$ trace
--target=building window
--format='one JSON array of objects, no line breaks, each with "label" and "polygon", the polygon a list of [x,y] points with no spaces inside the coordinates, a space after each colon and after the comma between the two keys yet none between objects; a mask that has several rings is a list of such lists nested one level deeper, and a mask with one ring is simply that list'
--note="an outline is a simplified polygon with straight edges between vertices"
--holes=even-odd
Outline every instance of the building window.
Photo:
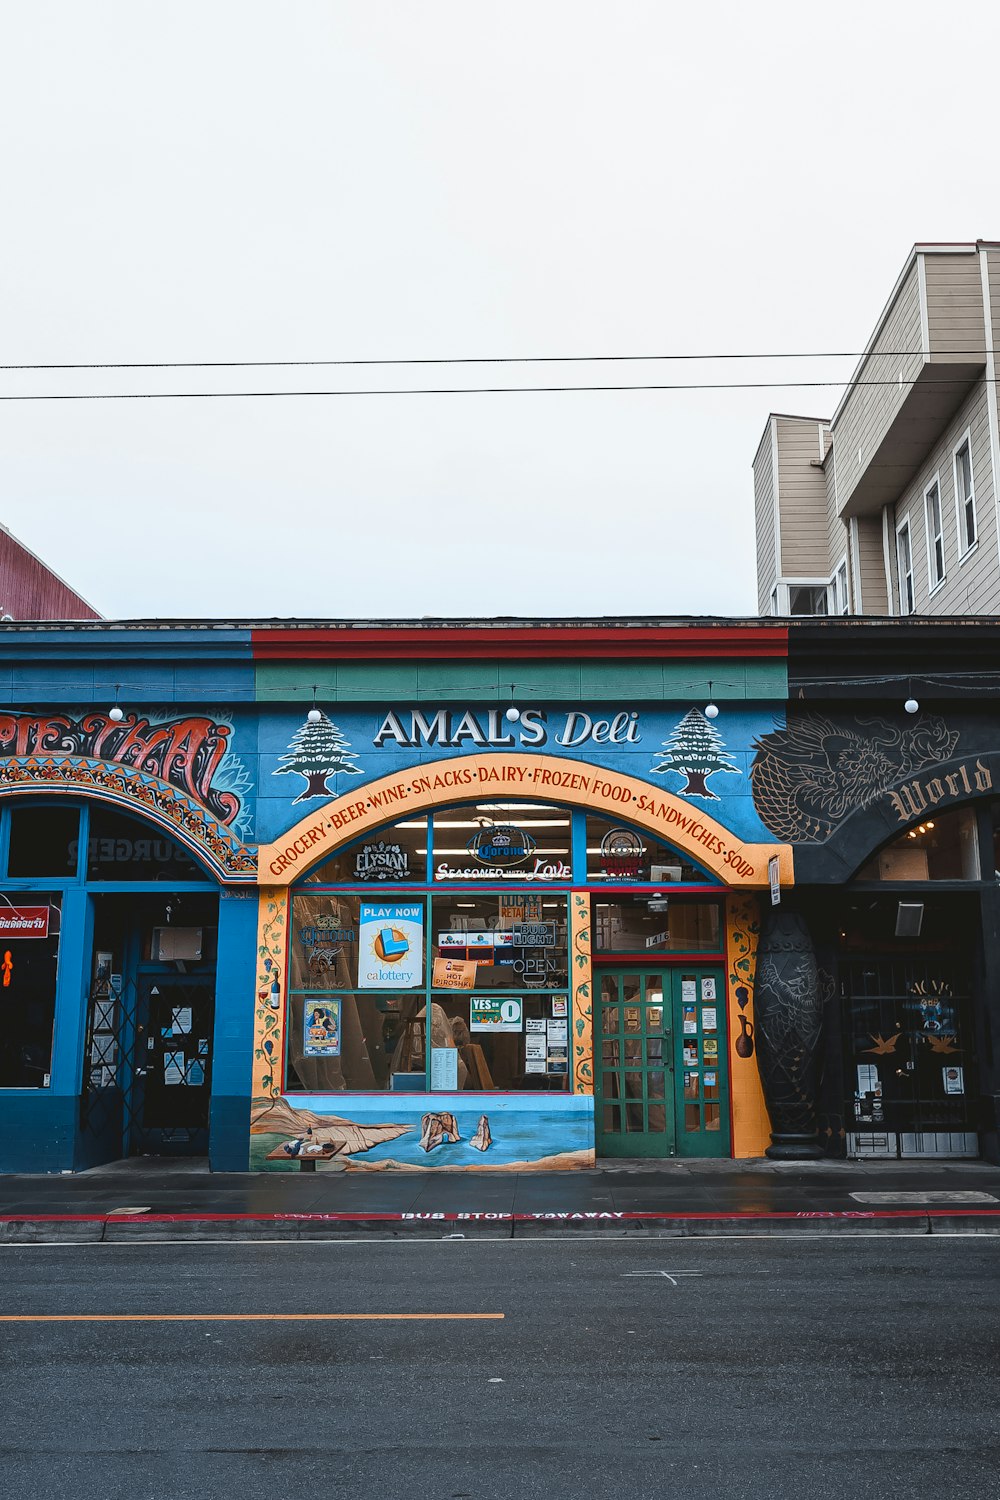
[{"label": "building window", "polygon": [[13,807],[10,816],[10,843],[8,861],[8,877],[18,879],[73,879],[77,873],[80,813],[76,807],[42,805]]},{"label": "building window", "polygon": [[434,894],[428,913],[426,897],[326,893],[308,888],[294,894],[290,953],[286,1090],[290,1092],[483,1092],[526,1089],[565,1092],[569,1089],[570,982],[566,895],[534,890]]},{"label": "building window", "polygon": [[931,591],[941,584],[945,577],[945,560],[941,500],[939,479],[936,477],[932,484],[926,490],[924,495],[928,549],[928,565]]},{"label": "building window", "polygon": [[669,900],[665,895],[648,898],[624,898],[613,903],[596,898],[594,905],[594,950],[599,953],[620,953],[638,958],[670,953],[718,953],[723,947],[718,903]]},{"label": "building window", "polygon": [[923,821],[915,825],[879,851],[857,874],[856,880],[898,883],[930,881],[977,881],[981,878],[975,813],[973,808],[966,807],[934,817],[932,807]]},{"label": "building window", "polygon": [[840,616],[849,614],[849,602],[847,568],[847,562],[845,557],[836,569],[830,589],[831,596],[830,601],[831,613]]},{"label": "building window", "polygon": [[974,488],[970,437],[968,433],[954,453],[955,484],[960,546],[963,553],[969,551],[977,541]]},{"label": "building window", "polygon": [[914,589],[910,532],[909,522],[905,521],[896,531],[899,598],[899,609],[901,616],[914,612]]},{"label": "building window", "polygon": [[2,970],[2,1000],[4,1023],[4,1040],[0,1052],[0,1088],[40,1088],[49,1086],[50,1078],[60,924],[60,894],[29,891],[20,894],[10,891],[0,897],[0,966]]},{"label": "building window", "polygon": [[826,586],[790,586],[789,591],[789,614],[794,617],[811,616],[826,616],[828,611]]}]

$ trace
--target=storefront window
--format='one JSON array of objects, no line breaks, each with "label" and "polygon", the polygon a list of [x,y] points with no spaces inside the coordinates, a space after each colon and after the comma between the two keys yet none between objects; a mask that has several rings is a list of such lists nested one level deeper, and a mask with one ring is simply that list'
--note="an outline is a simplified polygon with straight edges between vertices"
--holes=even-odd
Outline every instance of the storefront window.
[{"label": "storefront window", "polygon": [[703,871],[671,847],[642,832],[602,817],[586,815],[587,865],[586,872],[587,883],[633,883],[670,884],[681,882],[706,883],[710,879]]},{"label": "storefront window", "polygon": [[[87,879],[91,881],[195,881],[206,878],[197,863],[181,845],[149,825],[109,807],[96,805],[91,808],[87,852]],[[75,865],[76,843],[71,846]]]},{"label": "storefront window", "polygon": [[401,822],[340,851],[319,866],[306,877],[307,883],[363,883],[374,888],[401,882],[425,882],[427,866],[428,818]]},{"label": "storefront window", "polygon": [[10,814],[10,843],[8,863],[8,876],[18,879],[63,879],[75,877],[77,868],[78,836],[80,815],[78,808],[59,806],[14,806]]},{"label": "storefront window", "polygon": [[3,1043],[0,1047],[0,1088],[47,1088],[50,1078],[60,921],[60,895],[34,892],[23,894],[5,893],[0,897],[0,991],[3,1019]]},{"label": "storefront window", "polygon": [[935,881],[975,881],[980,879],[980,870],[975,810],[970,806],[924,821],[900,836],[881,850],[863,866],[856,877],[857,881],[908,882]]},{"label": "storefront window", "polygon": [[293,895],[289,980],[287,1088],[292,1091],[487,1091],[529,1088],[565,1091],[569,1085],[569,1027],[567,897],[534,890],[437,895],[432,899],[426,955],[424,943],[425,900],[307,891]]},{"label": "storefront window", "polygon": [[293,992],[353,989],[413,990],[424,986],[423,940],[424,906],[420,897],[410,900],[366,899],[360,895],[300,894],[293,898],[290,988]]},{"label": "storefront window", "polygon": [[549,882],[568,883],[572,880],[571,845],[571,812],[567,809],[544,804],[488,803],[433,814],[433,860],[435,881]]},{"label": "storefront window", "polygon": [[540,989],[565,989],[568,981],[567,898],[562,895],[510,891],[488,895],[460,894],[433,897],[433,932],[434,958],[431,981],[433,988],[489,990],[515,988]]},{"label": "storefront window", "polygon": [[669,900],[665,897],[625,899],[619,902],[594,901],[594,945],[597,952],[627,953],[636,956],[651,956],[664,953],[716,953],[721,951],[722,943],[719,905],[715,902]]},{"label": "storefront window", "polygon": [[330,1092],[425,1089],[424,995],[404,996],[392,993],[352,993],[339,996],[291,994],[288,1010],[288,1072],[285,1085],[289,1091]]},{"label": "storefront window", "polygon": [[436,994],[432,1001],[432,1054],[431,1088],[484,1091],[525,1090],[567,1091],[569,1086],[569,1032],[568,997],[534,993],[512,996],[508,992],[495,996]]}]

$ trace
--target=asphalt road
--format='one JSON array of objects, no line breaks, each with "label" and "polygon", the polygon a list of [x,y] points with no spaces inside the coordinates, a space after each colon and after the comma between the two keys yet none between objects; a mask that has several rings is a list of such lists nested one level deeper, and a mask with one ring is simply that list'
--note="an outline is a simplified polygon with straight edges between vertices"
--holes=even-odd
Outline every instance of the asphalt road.
[{"label": "asphalt road", "polygon": [[[1000,1492],[1000,1410],[997,1345],[1000,1317],[1000,1240],[985,1238],[829,1238],[818,1240],[624,1242],[604,1240],[43,1246],[0,1249],[0,1466],[6,1492],[30,1500],[128,1496],[130,1500],[250,1500],[254,1495],[436,1500],[705,1497],[894,1500],[953,1492],[971,1500]],[[503,1313],[503,1318],[328,1321],[273,1320],[274,1313]],[[240,1314],[245,1321],[159,1320],[191,1314]],[[88,1321],[82,1314],[143,1314],[147,1321]]]}]

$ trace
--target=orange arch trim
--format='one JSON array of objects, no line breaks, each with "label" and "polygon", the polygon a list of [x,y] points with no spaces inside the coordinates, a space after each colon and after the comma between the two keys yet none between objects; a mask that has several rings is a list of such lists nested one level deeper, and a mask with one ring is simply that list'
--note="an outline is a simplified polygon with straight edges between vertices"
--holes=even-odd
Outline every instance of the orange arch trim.
[{"label": "orange arch trim", "polygon": [[794,883],[791,845],[747,843],[690,802],[629,775],[541,754],[494,753],[440,760],[387,776],[315,808],[273,843],[259,847],[257,883],[271,885],[295,881],[337,849],[376,828],[426,810],[501,793],[516,800],[558,802],[584,808],[633,824],[668,842],[735,889],[767,887],[769,858],[777,855],[782,885]]}]

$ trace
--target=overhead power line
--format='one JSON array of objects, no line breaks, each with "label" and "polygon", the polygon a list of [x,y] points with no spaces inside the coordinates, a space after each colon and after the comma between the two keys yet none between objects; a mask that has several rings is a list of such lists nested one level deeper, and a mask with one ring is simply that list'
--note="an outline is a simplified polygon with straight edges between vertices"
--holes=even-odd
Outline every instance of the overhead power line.
[{"label": "overhead power line", "polygon": [[[275,360],[216,360],[0,364],[0,372],[34,372],[104,370],[203,369],[422,366],[451,365],[571,363],[686,362],[733,360],[760,360],[865,358],[866,351],[774,351],[765,353],[743,352],[511,356],[472,356]],[[938,355],[967,355],[984,358],[995,351],[952,349],[934,351]],[[914,350],[890,351],[867,352],[869,358],[899,358],[914,355]]]},{"label": "overhead power line", "polygon": [[[266,399],[318,397],[351,397],[482,394],[608,392],[631,392],[843,388],[847,383],[852,387],[911,387],[915,380],[826,381],[774,381],[677,383],[541,385],[486,387],[473,386],[302,390],[245,390],[215,391],[26,393],[0,395],[0,402],[38,402],[176,400]],[[921,382],[922,386],[968,386],[969,380],[945,377]]]}]

